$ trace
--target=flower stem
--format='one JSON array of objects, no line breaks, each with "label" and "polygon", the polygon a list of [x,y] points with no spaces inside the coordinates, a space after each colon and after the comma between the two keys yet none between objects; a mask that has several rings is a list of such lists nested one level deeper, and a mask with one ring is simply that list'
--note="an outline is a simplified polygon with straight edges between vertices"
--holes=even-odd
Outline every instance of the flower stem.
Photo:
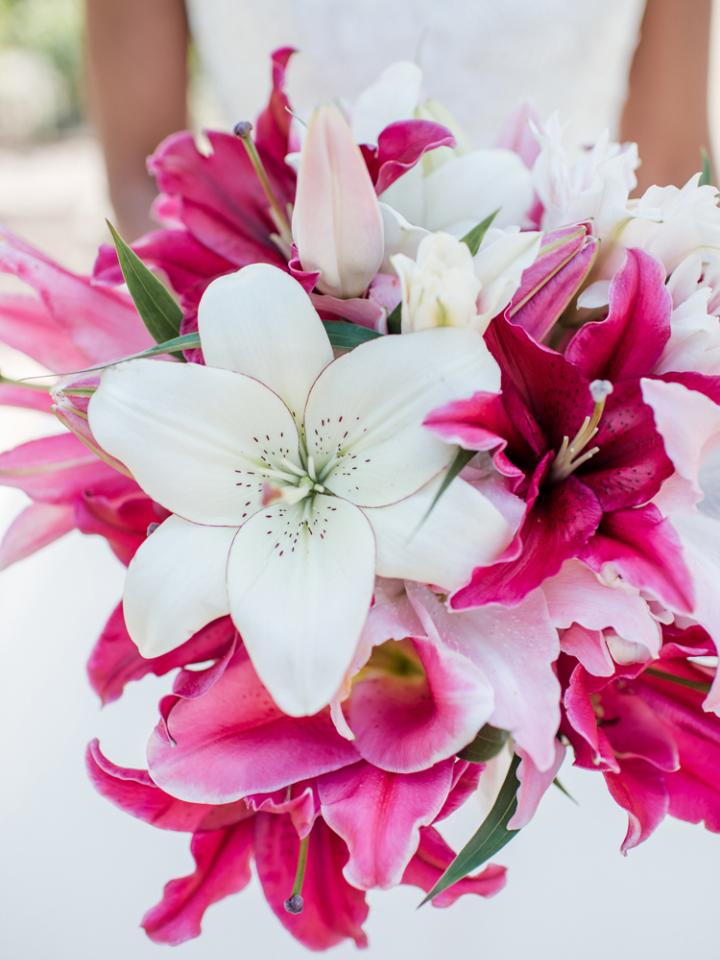
[{"label": "flower stem", "polygon": [[291,228],[286,215],[272,188],[264,165],[251,135],[252,131],[252,124],[246,121],[235,124],[234,133],[242,142],[252,166],[270,206],[275,224],[279,231],[282,240],[290,246],[292,240]]}]

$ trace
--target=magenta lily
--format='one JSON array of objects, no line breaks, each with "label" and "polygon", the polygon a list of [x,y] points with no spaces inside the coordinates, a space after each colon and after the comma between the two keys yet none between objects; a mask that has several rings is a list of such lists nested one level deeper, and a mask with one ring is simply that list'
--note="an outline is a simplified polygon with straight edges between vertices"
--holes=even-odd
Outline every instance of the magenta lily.
[{"label": "magenta lily", "polygon": [[621,849],[625,852],[649,837],[667,814],[694,823],[704,822],[707,829],[720,833],[720,718],[703,711],[703,701],[714,672],[688,658],[715,652],[711,640],[699,627],[686,630],[666,629],[666,642],[659,658],[648,665],[620,668],[610,677],[595,677],[583,667],[564,660],[562,669],[566,679],[563,730],[575,749],[576,765],[602,771],[613,799],[628,812],[629,827]]},{"label": "magenta lily", "polygon": [[[503,371],[502,396],[479,394],[433,413],[426,424],[449,441],[473,450],[494,451],[495,466],[527,504],[525,519],[504,556],[493,565],[476,569],[469,584],[454,595],[450,604],[456,608],[496,602],[514,605],[549,577],[556,574],[565,560],[582,555],[592,564],[594,552],[621,530],[632,528],[636,551],[640,540],[662,568],[663,548],[673,541],[672,532],[649,503],[673,470],[649,407],[643,399],[639,378],[643,365],[621,345],[622,331],[632,329],[635,339],[669,325],[670,303],[660,265],[641,251],[629,251],[625,266],[612,283],[610,312],[605,322],[583,326],[563,355],[536,343],[526,332],[503,318],[496,318],[487,340]],[[689,610],[689,579],[676,549],[664,580],[671,580],[679,569],[686,606]],[[656,347],[643,341],[637,348],[643,356]],[[602,539],[589,546],[596,533]]]}]

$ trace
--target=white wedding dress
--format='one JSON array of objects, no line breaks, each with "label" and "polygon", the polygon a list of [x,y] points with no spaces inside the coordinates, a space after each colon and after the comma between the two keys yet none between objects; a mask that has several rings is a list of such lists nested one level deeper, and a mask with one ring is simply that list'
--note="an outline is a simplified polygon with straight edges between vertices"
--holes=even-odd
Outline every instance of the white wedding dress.
[{"label": "white wedding dress", "polygon": [[638,37],[645,0],[261,0],[186,0],[199,56],[229,123],[254,116],[268,76],[267,58],[273,49],[290,44],[301,50],[289,74],[293,104],[302,117],[317,101],[340,97],[350,99],[375,79],[382,69],[397,59],[414,60],[424,71],[425,93],[444,103],[456,115],[475,146],[492,144],[508,116],[523,102],[530,102],[543,118],[557,109],[570,124],[574,135],[586,142],[606,128],[615,133],[627,90],[628,74]]}]

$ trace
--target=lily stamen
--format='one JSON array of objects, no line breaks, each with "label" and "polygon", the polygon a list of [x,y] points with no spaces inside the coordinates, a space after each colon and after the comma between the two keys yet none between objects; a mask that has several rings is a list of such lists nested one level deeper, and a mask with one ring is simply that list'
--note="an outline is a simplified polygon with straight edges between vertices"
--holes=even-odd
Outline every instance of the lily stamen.
[{"label": "lily stamen", "polygon": [[246,120],[235,124],[233,132],[242,142],[263,191],[270,206],[271,217],[279,233],[279,238],[289,249],[292,243],[292,237],[290,225],[288,218],[273,190],[264,165],[252,138],[252,124]]},{"label": "lily stamen", "polygon": [[309,834],[300,841],[300,845],[296,873],[291,895],[285,900],[284,904],[285,910],[289,913],[296,915],[302,913],[304,906],[304,901],[301,894],[307,862],[308,849],[309,843]]},{"label": "lily stamen", "polygon": [[598,433],[600,420],[603,414],[607,397],[612,393],[613,387],[609,381],[597,380],[590,383],[590,392],[594,402],[594,408],[592,414],[586,417],[572,440],[567,435],[563,437],[562,444],[556,455],[551,468],[550,475],[551,480],[557,482],[565,479],[597,453],[601,449],[597,446],[587,449],[589,444]]}]

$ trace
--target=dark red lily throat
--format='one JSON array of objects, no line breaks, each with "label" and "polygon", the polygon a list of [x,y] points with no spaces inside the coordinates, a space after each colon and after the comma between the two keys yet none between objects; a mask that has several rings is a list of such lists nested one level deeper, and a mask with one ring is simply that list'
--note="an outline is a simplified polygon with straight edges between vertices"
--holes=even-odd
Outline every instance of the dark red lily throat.
[{"label": "dark red lily throat", "polygon": [[302,913],[304,906],[304,901],[301,892],[306,868],[309,842],[309,834],[300,841],[300,845],[296,873],[294,882],[290,897],[287,898],[284,903],[285,910],[289,913],[295,915]]},{"label": "dark red lily throat", "polygon": [[587,449],[589,444],[597,434],[607,398],[613,391],[613,385],[608,380],[595,380],[590,385],[590,392],[595,405],[591,416],[586,417],[572,440],[566,434],[552,464],[550,475],[551,480],[558,482],[567,478],[579,467],[593,457],[599,450],[599,446],[594,446]]}]

